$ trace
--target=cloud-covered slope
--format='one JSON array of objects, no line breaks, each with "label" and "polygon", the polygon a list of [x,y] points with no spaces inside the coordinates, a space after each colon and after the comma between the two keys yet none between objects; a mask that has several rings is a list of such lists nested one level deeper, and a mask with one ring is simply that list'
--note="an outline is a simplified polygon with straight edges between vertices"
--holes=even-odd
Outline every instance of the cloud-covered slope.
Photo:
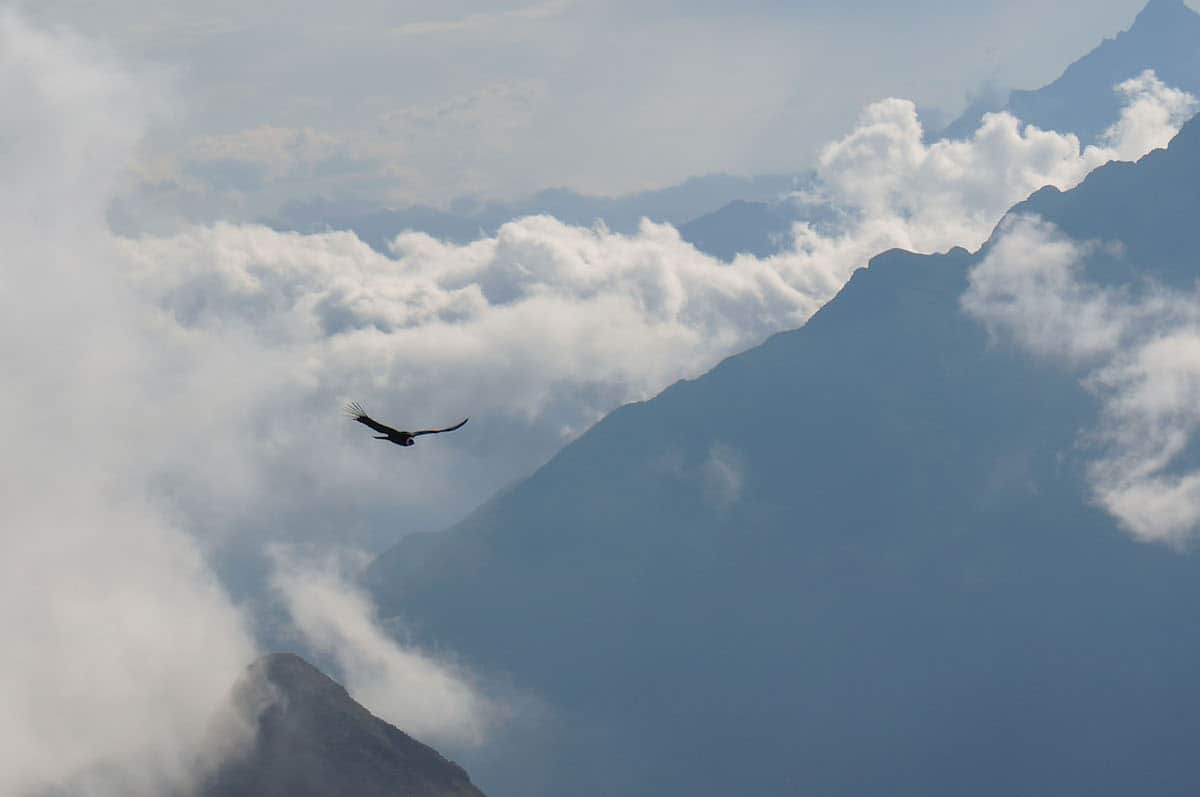
[{"label": "cloud-covered slope", "polygon": [[[562,733],[538,748],[551,772],[535,788],[515,777],[496,778],[495,794],[697,795],[790,793],[931,795],[1039,793],[1189,794],[1200,785],[1189,742],[1200,729],[1199,643],[1191,634],[1200,587],[1196,557],[1164,545],[1147,545],[1110,502],[1095,468],[1116,461],[1121,486],[1187,477],[1195,447],[1178,446],[1162,474],[1122,454],[1111,410],[1129,404],[1088,371],[1041,355],[962,298],[986,270],[1004,267],[1004,231],[975,257],[960,249],[930,258],[894,251],[879,257],[800,330],[781,334],[692,381],[613,413],[530,478],[446,533],[409,538],[375,562],[368,576],[382,606],[425,637],[544,696],[563,713]],[[1200,127],[1192,122],[1171,147],[1137,164],[1105,166],[1071,193],[1042,192],[1025,206],[1068,232],[1045,236],[1029,255],[1037,262],[1088,219],[1105,243],[1073,243],[1083,254],[1069,269],[1084,293],[1118,283],[1131,295],[1147,291],[1146,277],[1177,287],[1195,280],[1195,248],[1175,225],[1200,213]],[[1191,372],[1169,360],[1153,371],[1158,396]],[[1188,441],[1195,424],[1169,412],[1155,418]],[[1109,360],[1138,354],[1142,336]]]}]

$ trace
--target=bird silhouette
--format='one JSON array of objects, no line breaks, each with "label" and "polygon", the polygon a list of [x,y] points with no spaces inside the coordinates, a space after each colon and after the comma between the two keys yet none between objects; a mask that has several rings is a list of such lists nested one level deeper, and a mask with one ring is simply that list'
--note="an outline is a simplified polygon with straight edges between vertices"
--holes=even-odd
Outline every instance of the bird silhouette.
[{"label": "bird silhouette", "polygon": [[422,435],[435,434],[457,430],[467,423],[469,419],[465,419],[454,425],[447,428],[422,430],[413,432],[398,430],[378,422],[368,416],[358,402],[349,402],[344,409],[349,417],[379,433],[374,439],[386,440],[395,444],[407,447],[415,444],[415,438]]}]

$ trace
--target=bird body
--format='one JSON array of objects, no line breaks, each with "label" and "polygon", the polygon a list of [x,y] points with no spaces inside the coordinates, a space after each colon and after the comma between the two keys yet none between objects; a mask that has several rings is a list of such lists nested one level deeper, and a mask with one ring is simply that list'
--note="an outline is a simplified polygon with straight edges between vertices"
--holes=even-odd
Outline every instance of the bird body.
[{"label": "bird body", "polygon": [[351,402],[346,405],[346,412],[354,420],[381,434],[374,435],[374,439],[386,440],[397,445],[408,447],[414,445],[416,436],[442,433],[457,430],[467,423],[469,419],[465,419],[452,426],[440,429],[430,429],[411,432],[392,428],[369,417],[358,402]]}]

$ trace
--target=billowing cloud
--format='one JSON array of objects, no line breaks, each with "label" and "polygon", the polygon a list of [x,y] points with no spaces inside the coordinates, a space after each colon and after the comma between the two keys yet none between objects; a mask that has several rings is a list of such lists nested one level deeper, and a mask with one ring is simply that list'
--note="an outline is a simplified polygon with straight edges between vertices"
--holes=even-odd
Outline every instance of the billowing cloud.
[{"label": "billowing cloud", "polygon": [[[822,204],[827,222],[797,224],[794,249],[763,261],[746,255],[725,265],[693,249],[669,226],[646,223],[634,236],[571,226],[547,217],[522,218],[471,244],[455,246],[418,233],[398,236],[390,256],[373,251],[350,233],[299,235],[246,224],[193,227],[176,235],[123,240],[133,284],[157,323],[159,339],[192,365],[178,383],[201,391],[201,379],[219,382],[213,412],[194,421],[192,458],[163,466],[175,486],[205,481],[193,504],[226,506],[238,494],[275,506],[358,507],[373,536],[355,540],[367,546],[456,517],[502,485],[534,467],[565,441],[623,402],[648,398],[677,379],[693,377],[775,332],[800,325],[874,255],[893,246],[925,252],[982,244],[1007,208],[1044,184],[1068,190],[1099,164],[1166,143],[1195,107],[1195,100],[1146,73],[1116,87],[1127,101],[1123,114],[1099,146],[1082,147],[1075,137],[1024,126],[1010,114],[990,114],[970,139],[925,144],[913,103],[892,98],[869,107],[855,130],[823,150],[817,187],[800,200]],[[359,398],[373,414],[402,426],[445,423],[467,415],[477,418],[467,430],[402,453],[382,447],[334,420],[338,403]],[[211,488],[226,498],[218,503],[205,497]]]},{"label": "billowing cloud", "polygon": [[1080,274],[1088,258],[1112,245],[1074,241],[1041,219],[1023,216],[1007,220],[994,246],[970,275],[970,288],[963,298],[963,308],[994,332],[1035,354],[1078,367],[1086,386],[1101,399],[1101,414],[1095,436],[1100,450],[1087,471],[1097,502],[1137,539],[1180,544],[1192,538],[1200,526],[1200,472],[1190,465],[1186,453],[1200,431],[1200,296],[1194,292],[1172,292],[1149,286],[1136,291],[1107,288],[1087,282]]},{"label": "billowing cloud", "polygon": [[481,743],[491,724],[500,718],[500,710],[473,686],[468,676],[452,665],[406,645],[380,625],[369,598],[352,583],[364,560],[355,565],[346,555],[306,558],[293,549],[275,548],[272,584],[309,649],[336,661],[349,693],[373,712],[424,741],[437,744],[474,745]]},{"label": "billowing cloud", "polygon": [[1065,190],[1076,186],[1091,170],[1111,160],[1134,160],[1152,149],[1164,146],[1197,109],[1196,98],[1165,85],[1150,70],[1115,87],[1125,103],[1119,120],[1103,136],[1103,144],[1081,147],[1078,137],[1028,126],[1007,112],[987,114],[969,140],[940,140],[928,146],[922,143],[922,128],[913,102],[893,98],[873,104],[863,112],[856,130],[822,150],[818,165],[819,189],[800,199],[830,205],[844,219],[836,236],[806,223],[796,227],[798,249],[842,261],[844,270],[892,246],[918,252],[942,251],[957,245],[972,249],[980,246],[1009,207],[1047,184]]}]

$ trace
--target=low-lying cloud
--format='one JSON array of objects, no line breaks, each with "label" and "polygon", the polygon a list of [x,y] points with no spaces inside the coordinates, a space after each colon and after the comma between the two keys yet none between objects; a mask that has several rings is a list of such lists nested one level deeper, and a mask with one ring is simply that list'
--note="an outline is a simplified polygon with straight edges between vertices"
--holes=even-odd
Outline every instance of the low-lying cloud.
[{"label": "low-lying cloud", "polygon": [[[459,516],[508,481],[528,471],[597,419],[623,402],[648,398],[678,379],[693,377],[778,331],[799,326],[876,253],[895,247],[924,252],[982,245],[1006,209],[1046,184],[1069,190],[1093,168],[1111,159],[1134,158],[1167,142],[1195,109],[1197,101],[1146,72],[1116,86],[1127,105],[1100,145],[1083,147],[1075,136],[1025,126],[1008,113],[988,114],[970,139],[925,144],[913,103],[888,99],[868,107],[855,131],[826,147],[819,160],[817,187],[796,201],[820,204],[826,223],[797,223],[793,249],[766,259],[742,256],[727,265],[698,252],[670,226],[645,222],[634,236],[568,225],[546,216],[514,219],[493,236],[460,246],[414,232],[396,237],[390,256],[372,250],[351,233],[295,234],[253,225],[219,224],[121,242],[134,286],[160,331],[192,365],[179,379],[220,384],[213,398],[221,410],[195,420],[195,456],[211,461],[201,490],[293,507],[312,500],[377,514],[359,543],[372,547],[409,529],[433,527]],[[402,453],[374,443],[335,418],[336,407],[347,398],[362,400],[373,414],[402,426],[446,423],[468,415],[476,419],[466,430]],[[186,497],[199,472],[189,460],[174,468],[177,493]],[[194,505],[221,504],[200,496]]]},{"label": "low-lying cloud", "polygon": [[1008,218],[989,253],[970,275],[970,288],[963,298],[963,308],[997,334],[1037,355],[1079,368],[1084,384],[1102,400],[1096,438],[1101,450],[1087,470],[1096,501],[1137,539],[1180,545],[1191,539],[1200,527],[1200,472],[1189,465],[1185,455],[1200,431],[1200,294],[1146,286],[1138,291],[1112,289],[1087,282],[1081,272],[1088,258],[1115,245],[1071,240],[1050,224],[1033,216]]}]

